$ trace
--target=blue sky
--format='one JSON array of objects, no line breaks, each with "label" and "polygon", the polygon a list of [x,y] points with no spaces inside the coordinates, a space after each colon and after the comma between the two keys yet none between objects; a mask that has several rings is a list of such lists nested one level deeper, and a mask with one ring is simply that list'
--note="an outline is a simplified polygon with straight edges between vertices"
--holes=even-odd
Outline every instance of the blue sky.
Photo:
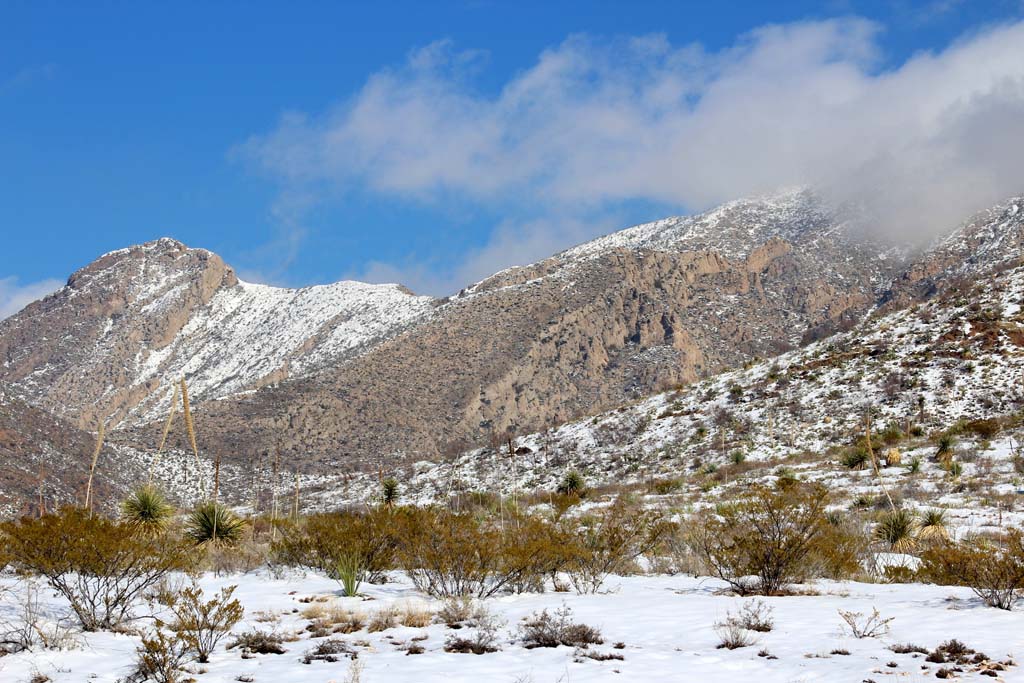
[{"label": "blue sky", "polygon": [[[295,286],[352,278],[403,281],[419,290],[445,294],[492,271],[630,224],[695,209],[776,184],[815,181],[835,166],[817,157],[862,147],[856,137],[877,124],[883,104],[896,98],[896,124],[918,129],[917,121],[937,122],[928,139],[907,141],[909,158],[931,170],[935,158],[957,158],[956,166],[920,191],[922,204],[946,185],[974,188],[955,208],[972,205],[1003,192],[960,148],[936,150],[933,141],[949,132],[999,148],[992,131],[1014,134],[1022,66],[1014,47],[1024,8],[1020,0],[908,2],[507,2],[241,3],[7,2],[0,4],[0,317],[106,251],[167,235],[217,252],[249,279]],[[835,178],[871,170],[871,177],[918,177],[915,167],[892,168],[875,152]],[[779,159],[778,166],[751,164],[746,156]],[[948,96],[922,112],[936,88]],[[792,114],[805,91],[819,96]],[[820,122],[838,118],[835,137]]]}]

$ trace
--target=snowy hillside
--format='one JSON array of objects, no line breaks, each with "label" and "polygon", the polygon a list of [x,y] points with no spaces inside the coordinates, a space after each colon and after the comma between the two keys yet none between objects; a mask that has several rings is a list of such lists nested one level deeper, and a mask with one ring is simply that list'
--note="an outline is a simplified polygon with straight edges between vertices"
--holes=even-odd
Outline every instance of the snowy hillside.
[{"label": "snowy hillside", "polygon": [[[871,415],[879,454],[891,447],[880,435],[887,427],[905,432],[894,447],[901,451],[901,465],[885,469],[884,478],[897,490],[908,486],[921,503],[959,508],[958,516],[976,526],[1012,513],[1023,473],[1013,461],[1023,439],[1020,420],[1024,399],[1024,267],[1018,267],[968,289],[955,291],[912,309],[867,319],[859,328],[794,351],[617,409],[546,431],[515,438],[516,458],[510,458],[505,448],[473,450],[448,463],[419,463],[400,470],[406,499],[424,502],[467,491],[502,491],[505,495],[552,491],[567,470],[577,469],[591,486],[634,484],[646,490],[663,481],[663,488],[695,500],[718,497],[714,489],[776,475],[778,468],[838,486],[853,500],[858,494],[881,494],[870,468],[851,470],[838,463],[845,450],[865,434],[865,416]],[[936,435],[962,423],[1002,417],[1005,429],[986,439],[965,430],[956,449],[964,473],[954,481],[933,459]],[[344,498],[355,501],[372,498],[378,488],[375,478],[367,476],[345,480],[311,479],[309,485],[327,491],[342,489]],[[918,471],[909,473],[906,465],[919,458]]]},{"label": "snowy hillside", "polygon": [[[199,400],[219,398],[272,381],[300,375],[346,359],[383,340],[429,314],[433,306],[432,297],[414,296],[397,285],[374,285],[351,281],[297,289],[279,288],[240,281],[234,287],[222,289],[205,306],[197,311],[169,344],[156,350],[142,349],[135,358],[135,382],[141,384],[186,376],[191,393]],[[168,409],[169,397],[165,391],[143,402],[133,413],[137,420],[158,419]],[[148,304],[151,310],[173,305],[173,300]]]}]

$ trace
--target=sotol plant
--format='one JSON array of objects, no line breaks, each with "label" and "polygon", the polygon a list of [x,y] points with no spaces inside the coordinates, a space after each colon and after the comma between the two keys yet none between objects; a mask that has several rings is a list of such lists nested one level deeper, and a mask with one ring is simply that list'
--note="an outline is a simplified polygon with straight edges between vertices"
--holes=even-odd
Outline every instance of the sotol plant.
[{"label": "sotol plant", "polygon": [[121,503],[121,511],[123,519],[140,530],[147,533],[158,533],[164,531],[172,519],[174,512],[174,508],[157,488],[151,485],[145,485],[136,490]]},{"label": "sotol plant", "polygon": [[241,540],[245,522],[225,506],[212,502],[206,502],[201,504],[193,511],[189,517],[185,534],[197,544],[216,543],[224,545],[234,545]]}]

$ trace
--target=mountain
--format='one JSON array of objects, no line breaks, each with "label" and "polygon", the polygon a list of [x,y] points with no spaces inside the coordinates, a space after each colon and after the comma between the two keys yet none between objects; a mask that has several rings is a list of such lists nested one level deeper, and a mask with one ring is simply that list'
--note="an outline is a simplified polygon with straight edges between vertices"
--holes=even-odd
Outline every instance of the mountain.
[{"label": "mountain", "polygon": [[0,379],[16,387],[30,402],[85,427],[94,428],[99,418],[113,426],[155,419],[166,413],[170,397],[164,389],[173,378],[188,377],[190,392],[196,402],[224,397],[318,369],[361,353],[431,311],[432,298],[415,296],[398,286],[345,282],[295,290],[241,282],[219,256],[167,238],[106,254],[71,276],[64,288],[0,323]]},{"label": "mountain", "polygon": [[[188,378],[203,455],[221,455],[236,477],[272,452],[310,476],[326,476],[461,453],[509,433],[524,434],[609,409],[852,329],[873,311],[896,311],[1019,262],[1024,224],[1020,198],[992,208],[951,229],[924,250],[871,238],[851,208],[834,208],[809,189],[735,201],[698,216],[668,218],[599,238],[534,264],[502,271],[444,300],[417,296],[398,286],[348,282],[293,290],[241,282],[219,256],[166,239],[110,253],[74,274],[66,287],[0,324],[0,379],[20,401],[78,429],[91,429],[105,419],[112,448],[132,454],[151,452],[160,440],[173,380]],[[188,442],[175,430],[168,447],[185,451]]]}]

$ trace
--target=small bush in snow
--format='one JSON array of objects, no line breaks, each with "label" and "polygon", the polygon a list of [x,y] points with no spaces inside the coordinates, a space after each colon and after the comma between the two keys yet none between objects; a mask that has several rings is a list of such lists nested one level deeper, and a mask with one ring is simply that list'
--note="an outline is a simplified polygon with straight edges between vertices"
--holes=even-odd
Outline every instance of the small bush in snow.
[{"label": "small bush in snow", "polygon": [[555,647],[562,645],[573,647],[585,647],[591,644],[602,644],[603,640],[598,629],[584,624],[573,622],[571,618],[572,609],[564,605],[550,614],[546,609],[530,616],[520,627],[524,646],[529,649],[541,647]]},{"label": "small bush in snow", "polygon": [[894,618],[883,618],[875,607],[869,616],[859,612],[839,610],[840,615],[851,634],[858,639],[879,637],[888,633],[890,624]]},{"label": "small bush in snow", "polygon": [[958,543],[948,542],[930,548],[923,553],[921,574],[936,583],[944,585],[966,585],[988,605],[1010,611],[1024,592],[1024,532],[1015,528],[996,538],[975,537]]}]

